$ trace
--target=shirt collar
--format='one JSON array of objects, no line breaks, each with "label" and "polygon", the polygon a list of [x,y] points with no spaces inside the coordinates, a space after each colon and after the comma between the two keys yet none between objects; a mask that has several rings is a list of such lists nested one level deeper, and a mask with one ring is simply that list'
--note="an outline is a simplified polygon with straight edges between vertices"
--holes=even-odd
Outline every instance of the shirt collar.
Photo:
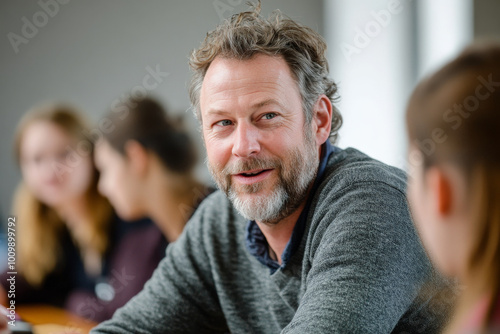
[{"label": "shirt collar", "polygon": [[[305,229],[311,201],[323,177],[326,168],[327,162],[331,154],[339,150],[339,148],[334,146],[327,140],[321,147],[321,156],[315,180],[305,206],[298,219],[292,232],[291,237],[286,246],[282,255],[281,267],[285,267],[287,263],[300,245]],[[263,264],[270,268],[271,275],[280,268],[280,264],[270,257],[268,244],[266,239],[255,221],[249,221],[246,230],[246,246],[249,252],[259,260]]]}]

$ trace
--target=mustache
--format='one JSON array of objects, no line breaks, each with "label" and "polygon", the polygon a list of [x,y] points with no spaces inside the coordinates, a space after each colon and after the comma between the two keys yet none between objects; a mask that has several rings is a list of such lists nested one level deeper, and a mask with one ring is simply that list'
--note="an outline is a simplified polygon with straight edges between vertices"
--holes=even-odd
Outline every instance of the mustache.
[{"label": "mustache", "polygon": [[238,160],[230,164],[227,164],[221,171],[223,175],[239,174],[246,171],[250,170],[261,169],[275,169],[281,167],[281,160],[277,159],[250,158],[245,160]]}]

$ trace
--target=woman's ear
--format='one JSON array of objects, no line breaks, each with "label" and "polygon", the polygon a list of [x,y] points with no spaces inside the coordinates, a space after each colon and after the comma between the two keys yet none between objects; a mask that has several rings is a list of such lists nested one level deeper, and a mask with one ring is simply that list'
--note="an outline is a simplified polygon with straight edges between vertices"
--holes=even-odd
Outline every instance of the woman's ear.
[{"label": "woman's ear", "polygon": [[140,143],[135,140],[128,140],[125,144],[125,153],[129,164],[132,170],[138,175],[143,176],[147,171],[149,161],[148,157],[148,153],[144,147]]},{"label": "woman's ear", "polygon": [[432,192],[436,202],[436,206],[437,212],[440,216],[445,217],[451,215],[453,206],[453,202],[455,198],[453,194],[453,188],[451,175],[443,168],[439,166],[432,166],[425,172],[426,176],[425,177],[427,185]]}]

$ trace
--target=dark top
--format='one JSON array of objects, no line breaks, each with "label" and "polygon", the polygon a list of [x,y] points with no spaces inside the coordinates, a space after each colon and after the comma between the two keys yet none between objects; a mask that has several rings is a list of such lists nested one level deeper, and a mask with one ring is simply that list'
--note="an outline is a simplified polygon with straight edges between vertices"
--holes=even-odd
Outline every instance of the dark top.
[{"label": "dark top", "polygon": [[[116,309],[124,305],[127,301],[141,290],[145,282],[149,279],[160,260],[164,257],[166,248],[168,243],[156,225],[148,219],[132,222],[124,222],[115,215],[111,224],[109,251],[104,256],[101,274],[96,277],[88,275],[84,269],[84,265],[77,248],[66,229],[61,237],[62,252],[55,270],[47,276],[40,287],[36,288],[30,286],[20,274],[16,275],[16,284],[15,299],[16,305],[30,303],[43,303],[65,308],[69,311],[91,320],[99,322],[110,318]],[[1,284],[8,292],[7,279],[10,275],[5,272],[0,275]]]}]

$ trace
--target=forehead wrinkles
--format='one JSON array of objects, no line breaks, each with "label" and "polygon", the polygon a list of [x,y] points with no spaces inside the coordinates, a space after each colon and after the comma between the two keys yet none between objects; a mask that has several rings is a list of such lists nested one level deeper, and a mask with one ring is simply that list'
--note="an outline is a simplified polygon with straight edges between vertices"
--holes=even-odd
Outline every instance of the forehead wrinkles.
[{"label": "forehead wrinkles", "polygon": [[224,109],[224,104],[242,104],[247,107],[259,102],[259,101],[272,98],[281,104],[286,105],[288,101],[285,97],[286,89],[283,84],[279,82],[265,81],[253,82],[255,81],[246,80],[239,83],[229,85],[227,81],[224,85],[220,85],[211,89],[207,89],[206,93],[205,106],[211,108],[220,109]]},{"label": "forehead wrinkles", "polygon": [[247,94],[266,93],[266,91],[276,93],[281,97],[292,89],[299,94],[299,89],[295,79],[287,64],[282,60],[267,56],[266,60],[260,59],[256,59],[242,61],[227,59],[222,59],[217,62],[215,61],[209,68],[203,81],[200,98],[210,103],[212,100],[230,98],[230,96],[220,96],[220,94],[233,94],[238,95],[242,93]]}]

